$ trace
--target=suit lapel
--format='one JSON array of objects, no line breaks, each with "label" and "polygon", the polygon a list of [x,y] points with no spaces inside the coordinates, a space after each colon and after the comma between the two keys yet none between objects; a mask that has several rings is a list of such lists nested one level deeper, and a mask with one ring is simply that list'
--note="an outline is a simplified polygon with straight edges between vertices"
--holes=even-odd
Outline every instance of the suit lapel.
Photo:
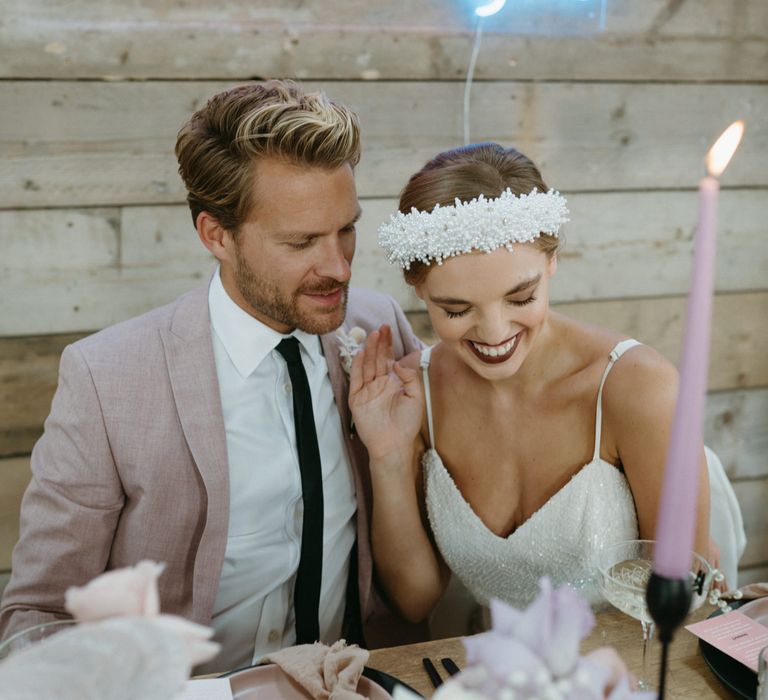
[{"label": "suit lapel", "polygon": [[207,494],[207,512],[203,532],[189,534],[200,537],[194,568],[193,607],[197,617],[207,623],[213,608],[226,546],[229,514],[229,474],[225,430],[211,338],[206,286],[181,298],[169,328],[162,332],[168,370],[182,430]]},{"label": "suit lapel", "polygon": [[345,445],[354,477],[357,497],[357,537],[358,577],[361,614],[365,617],[370,596],[372,580],[372,558],[370,548],[369,521],[370,505],[372,496],[370,477],[368,469],[367,452],[359,438],[354,435],[351,427],[352,418],[348,403],[349,379],[340,363],[339,343],[334,331],[320,337],[341,422]]}]

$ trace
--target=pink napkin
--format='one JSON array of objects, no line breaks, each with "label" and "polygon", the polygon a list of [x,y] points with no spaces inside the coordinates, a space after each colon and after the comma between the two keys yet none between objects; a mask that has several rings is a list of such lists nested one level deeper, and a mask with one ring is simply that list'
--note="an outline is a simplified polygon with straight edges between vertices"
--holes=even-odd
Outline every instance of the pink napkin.
[{"label": "pink napkin", "polygon": [[261,662],[271,662],[277,665],[289,676],[300,685],[316,700],[363,700],[363,696],[356,692],[357,685],[369,655],[368,651],[360,648],[356,645],[347,646],[345,640],[339,640],[330,647],[321,643],[299,645],[286,648],[263,657]]},{"label": "pink napkin", "polygon": [[213,658],[219,651],[219,645],[211,640],[213,630],[175,615],[161,614],[158,586],[158,579],[164,568],[164,564],[144,560],[133,566],[113,570],[103,573],[81,587],[70,587],[65,594],[65,607],[78,622],[97,622],[113,618],[132,617],[150,618],[166,632],[176,635],[183,641],[188,657],[190,668]]},{"label": "pink napkin", "polygon": [[735,596],[731,594],[727,594],[723,597],[738,597],[745,600],[757,599],[768,595],[768,583],[752,583],[744,586],[737,590],[742,594],[739,596]]}]

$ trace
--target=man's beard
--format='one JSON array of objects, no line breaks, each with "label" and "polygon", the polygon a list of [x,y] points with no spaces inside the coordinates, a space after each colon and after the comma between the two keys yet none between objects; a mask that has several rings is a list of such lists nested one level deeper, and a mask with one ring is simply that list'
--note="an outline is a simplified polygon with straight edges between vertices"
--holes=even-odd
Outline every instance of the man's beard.
[{"label": "man's beard", "polygon": [[[246,302],[259,313],[281,324],[313,334],[321,335],[336,329],[342,324],[346,311],[348,296],[348,284],[329,279],[322,280],[312,285],[302,286],[290,296],[284,295],[275,283],[264,280],[258,277],[241,256],[239,248],[235,247],[236,254],[235,281],[238,290]],[[332,292],[342,288],[342,298],[340,304],[324,310],[320,308],[312,312],[299,310],[298,299],[305,294],[319,294]]]}]

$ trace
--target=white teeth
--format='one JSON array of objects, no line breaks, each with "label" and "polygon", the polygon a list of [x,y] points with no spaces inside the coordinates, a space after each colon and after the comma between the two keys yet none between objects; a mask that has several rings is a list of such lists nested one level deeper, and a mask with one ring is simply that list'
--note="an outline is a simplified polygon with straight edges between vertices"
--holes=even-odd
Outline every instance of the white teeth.
[{"label": "white teeth", "polygon": [[475,349],[481,354],[492,357],[503,356],[510,352],[514,344],[515,340],[514,338],[502,346],[498,347],[490,347],[485,345],[481,345],[472,341],[470,341]]}]

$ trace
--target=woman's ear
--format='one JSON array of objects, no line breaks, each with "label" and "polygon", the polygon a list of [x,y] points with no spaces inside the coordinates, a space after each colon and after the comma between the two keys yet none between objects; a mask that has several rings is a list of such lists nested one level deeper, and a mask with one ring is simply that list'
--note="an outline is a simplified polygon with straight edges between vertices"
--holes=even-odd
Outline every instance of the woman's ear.
[{"label": "woman's ear", "polygon": [[231,250],[232,238],[230,233],[221,226],[216,218],[206,211],[203,211],[198,214],[196,222],[196,228],[200,239],[204,246],[221,262],[231,262]]},{"label": "woman's ear", "polygon": [[425,297],[425,292],[422,284],[417,284],[415,285],[414,286],[414,290],[417,296],[423,301],[424,301]]}]

